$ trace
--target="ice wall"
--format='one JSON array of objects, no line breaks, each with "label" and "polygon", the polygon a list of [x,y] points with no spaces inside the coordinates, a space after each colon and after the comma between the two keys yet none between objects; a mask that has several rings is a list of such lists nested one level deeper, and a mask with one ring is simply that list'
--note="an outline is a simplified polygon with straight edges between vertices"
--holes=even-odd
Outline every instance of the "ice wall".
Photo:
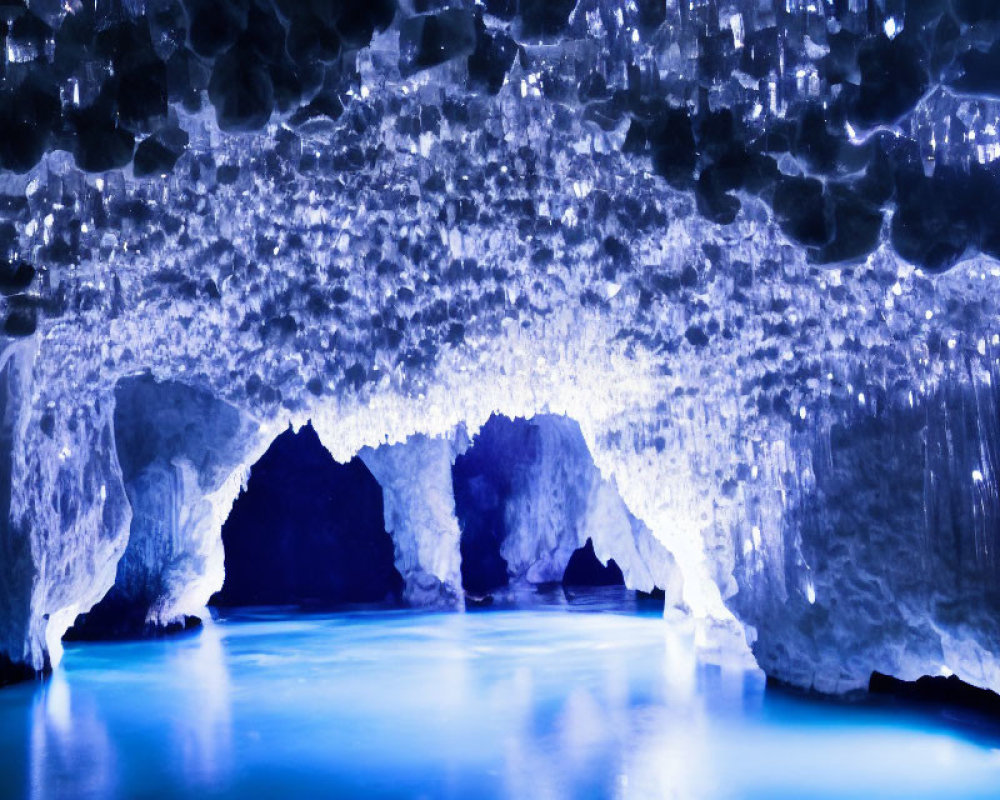
[{"label": "ice wall", "polygon": [[[130,524],[113,428],[116,386],[131,375],[184,384],[258,422],[269,435],[309,420],[338,461],[386,446],[480,429],[494,411],[521,417],[563,413],[576,421],[601,479],[669,554],[684,577],[682,603],[699,623],[701,645],[723,657],[747,641],[772,677],[833,691],[861,686],[869,669],[908,675],[945,669],[996,690],[993,580],[995,412],[990,395],[1000,339],[996,222],[998,137],[995,65],[1000,18],[988,2],[548,2],[304,4],[152,0],[125,4],[11,4],[0,22],[0,350],[3,354],[2,531],[0,649],[11,663],[41,668],[63,629],[110,588]],[[428,454],[429,508],[399,481],[408,457],[380,455],[399,553],[410,573],[453,582],[454,564],[402,519],[422,516],[453,538],[438,455]],[[526,571],[562,557],[561,533],[519,564]],[[619,531],[624,514],[610,498],[586,498]],[[193,472],[172,486],[147,497],[187,496]],[[524,519],[545,521],[539,506],[524,505]],[[654,557],[637,545],[636,569]]]},{"label": "ice wall", "polygon": [[15,454],[23,433],[23,382],[29,379],[32,355],[30,346],[10,346],[3,352],[0,373],[0,403],[2,407],[2,426],[0,430],[0,518],[3,536],[3,556],[0,567],[3,571],[3,591],[0,595],[0,613],[4,622],[4,657],[0,662],[0,684],[31,673],[34,668],[26,650],[30,614],[31,585],[35,569],[27,538],[14,528],[11,512],[14,487]]},{"label": "ice wall", "polygon": [[[969,386],[946,385],[920,401],[906,393],[871,397],[871,406],[854,410],[822,435],[804,434],[789,451],[788,471],[780,478],[784,499],[759,495],[747,498],[746,522],[736,540],[736,578],[741,588],[733,602],[740,617],[757,628],[758,638],[754,651],[763,669],[793,684],[831,693],[866,687],[873,670],[907,679],[958,672],[963,679],[983,686],[996,686],[999,674],[996,656],[987,643],[997,638],[997,495],[991,478],[998,450],[996,374],[986,373]],[[781,516],[766,508],[770,504],[785,506]]]},{"label": "ice wall", "polygon": [[92,607],[113,584],[115,567],[125,547],[131,514],[114,445],[114,394],[108,393],[93,397],[83,390],[74,398],[79,405],[61,405],[47,398],[37,383],[37,343],[29,341],[7,346],[1,358],[3,390],[3,491],[3,649],[7,660],[38,672],[61,658],[61,638],[78,614]]}]

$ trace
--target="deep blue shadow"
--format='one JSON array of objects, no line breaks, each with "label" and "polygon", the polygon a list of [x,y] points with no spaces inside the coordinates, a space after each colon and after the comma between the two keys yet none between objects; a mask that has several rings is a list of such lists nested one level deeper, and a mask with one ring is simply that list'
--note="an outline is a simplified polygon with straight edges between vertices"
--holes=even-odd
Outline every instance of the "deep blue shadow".
[{"label": "deep blue shadow", "polygon": [[592,540],[588,538],[584,546],[576,550],[571,556],[564,573],[562,582],[564,586],[576,587],[587,586],[599,587],[604,586],[624,586],[624,579],[622,571],[613,559],[609,559],[606,565],[601,563],[594,551]]},{"label": "deep blue shadow", "polygon": [[499,550],[506,535],[505,511],[517,472],[536,460],[539,434],[537,426],[522,418],[512,419],[494,414],[482,428],[467,451],[456,459],[453,469],[453,478],[456,513],[462,533],[460,542],[462,580],[465,591],[473,595],[484,595],[508,585],[507,565]]},{"label": "deep blue shadow", "polygon": [[308,425],[295,434],[291,429],[280,435],[252,469],[246,490],[240,494],[222,531],[226,576],[223,589],[212,598],[212,605],[310,604],[324,606],[352,603],[399,602],[404,582],[394,566],[394,547],[384,527],[382,488],[358,457],[345,464],[337,463],[323,446],[312,427]]}]

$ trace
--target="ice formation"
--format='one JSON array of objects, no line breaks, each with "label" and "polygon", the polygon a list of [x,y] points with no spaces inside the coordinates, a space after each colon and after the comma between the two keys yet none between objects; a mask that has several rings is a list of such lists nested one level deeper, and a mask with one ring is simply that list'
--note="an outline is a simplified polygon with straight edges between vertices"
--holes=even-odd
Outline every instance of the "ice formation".
[{"label": "ice formation", "polygon": [[142,376],[121,378],[115,390],[115,450],[121,469],[121,478],[132,512],[126,548],[118,564],[113,587],[77,626],[84,636],[89,623],[96,635],[107,635],[109,629],[120,635],[137,634],[149,627],[167,626],[199,613],[221,582],[223,573],[223,545],[219,522],[227,516],[242,478],[237,469],[256,447],[258,427],[231,405],[184,384]]},{"label": "ice formation", "polygon": [[158,587],[131,608],[148,625],[165,625],[197,610],[222,583],[219,530],[249,468],[281,430],[308,422],[340,463],[359,455],[383,487],[385,522],[410,602],[460,604],[460,539],[450,467],[492,416],[572,420],[548,428],[537,474],[569,479],[562,520],[540,516],[545,481],[527,487],[512,506],[503,554],[516,578],[547,580],[587,537],[640,588],[656,580],[699,626],[701,647],[719,657],[741,658],[746,644],[769,676],[832,693],[864,687],[873,671],[906,679],[946,672],[999,691],[998,599],[997,379],[1000,198],[997,65],[1000,10],[981,0],[578,0],[376,0],[82,0],[0,5],[0,390],[0,662],[9,677],[43,669],[57,658],[63,631],[105,596]]},{"label": "ice formation", "polygon": [[404,598],[410,603],[422,606],[461,606],[463,601],[460,571],[459,539],[461,534],[455,514],[451,469],[456,454],[454,437],[430,437],[417,433],[398,444],[364,448],[359,455],[383,488],[385,529],[390,532],[394,541],[396,567],[404,579]]},{"label": "ice formation", "polygon": [[469,575],[471,562],[486,562],[497,585],[527,586],[561,582],[573,553],[590,541],[596,558],[603,564],[613,559],[623,573],[624,585],[643,592],[659,590],[669,593],[666,604],[671,609],[682,605],[683,580],[670,553],[628,509],[613,485],[596,468],[578,424],[564,416],[540,415],[524,421],[493,416],[481,429],[468,449],[455,458],[455,497],[462,534],[462,563],[468,590],[470,579],[488,591],[496,588],[487,577]]}]

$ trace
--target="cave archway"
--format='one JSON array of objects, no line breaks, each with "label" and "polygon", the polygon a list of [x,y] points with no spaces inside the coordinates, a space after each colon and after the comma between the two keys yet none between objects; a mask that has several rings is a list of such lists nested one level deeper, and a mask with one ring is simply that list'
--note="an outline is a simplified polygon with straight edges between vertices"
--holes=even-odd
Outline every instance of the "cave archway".
[{"label": "cave archway", "polygon": [[344,465],[334,460],[309,424],[296,433],[290,429],[278,436],[251,471],[245,490],[240,494],[222,530],[225,558],[225,583],[210,604],[225,607],[259,605],[300,605],[333,606],[341,604],[399,602],[404,582],[394,565],[394,545],[385,528],[382,488],[362,461],[356,457]]},{"label": "cave archway", "polygon": [[526,419],[493,415],[477,432],[466,451],[456,458],[453,468],[455,511],[461,533],[460,543],[462,584],[468,598],[476,600],[509,590],[562,584],[566,586],[622,586],[645,593],[672,586],[679,598],[680,575],[672,556],[642,523],[629,512],[615,486],[597,469],[578,423],[565,416],[546,414]]},{"label": "cave archway", "polygon": [[205,603],[221,575],[222,563],[217,511],[225,509],[229,479],[255,448],[259,432],[257,423],[207,390],[173,380],[158,380],[148,373],[119,379],[115,390],[114,447],[132,515],[127,546],[117,565],[114,584],[101,601],[80,616],[64,637],[68,640],[94,640],[141,637],[179,630],[197,623]]}]

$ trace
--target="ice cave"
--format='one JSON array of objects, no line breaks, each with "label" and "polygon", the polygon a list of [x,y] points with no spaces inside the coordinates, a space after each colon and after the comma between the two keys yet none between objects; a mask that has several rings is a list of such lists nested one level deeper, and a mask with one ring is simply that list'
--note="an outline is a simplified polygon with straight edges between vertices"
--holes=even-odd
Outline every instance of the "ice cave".
[{"label": "ice cave", "polygon": [[1000,0],[0,0],[0,799],[300,797],[474,799],[993,798],[1000,790]]}]

